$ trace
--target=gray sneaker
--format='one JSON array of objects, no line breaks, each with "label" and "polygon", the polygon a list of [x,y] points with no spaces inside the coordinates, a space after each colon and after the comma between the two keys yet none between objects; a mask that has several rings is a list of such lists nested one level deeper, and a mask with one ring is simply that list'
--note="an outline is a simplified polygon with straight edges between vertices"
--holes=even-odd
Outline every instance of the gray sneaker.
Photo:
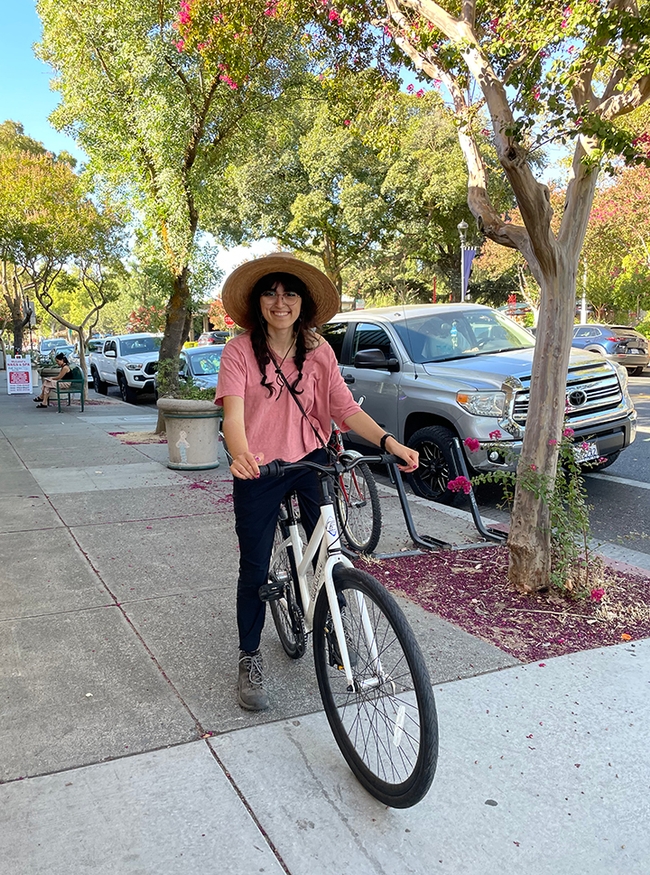
[{"label": "gray sneaker", "polygon": [[263,686],[263,660],[259,651],[252,654],[240,650],[238,681],[238,700],[241,707],[251,711],[261,711],[269,708],[269,697]]}]

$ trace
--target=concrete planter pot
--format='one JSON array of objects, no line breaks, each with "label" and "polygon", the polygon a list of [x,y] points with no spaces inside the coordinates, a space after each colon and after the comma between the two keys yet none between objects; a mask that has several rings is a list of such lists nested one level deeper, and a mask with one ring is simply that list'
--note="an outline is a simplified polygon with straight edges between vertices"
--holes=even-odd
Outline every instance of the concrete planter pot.
[{"label": "concrete planter pot", "polygon": [[218,467],[219,433],[221,410],[209,401],[163,398],[159,398],[157,405],[165,419],[169,458],[168,467],[177,470],[198,470]]},{"label": "concrete planter pot", "polygon": [[45,379],[49,377],[56,377],[62,368],[54,366],[52,367],[43,367],[38,369],[41,379]]}]

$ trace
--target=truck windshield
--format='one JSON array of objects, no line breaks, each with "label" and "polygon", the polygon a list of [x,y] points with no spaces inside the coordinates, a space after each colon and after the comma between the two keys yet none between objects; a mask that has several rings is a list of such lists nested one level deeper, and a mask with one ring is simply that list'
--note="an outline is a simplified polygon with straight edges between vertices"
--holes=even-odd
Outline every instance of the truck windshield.
[{"label": "truck windshield", "polygon": [[534,347],[535,339],[527,330],[508,318],[496,312],[458,310],[418,317],[394,323],[394,327],[414,362],[419,363],[440,361]]},{"label": "truck windshield", "polygon": [[141,353],[153,352],[159,350],[162,338],[158,337],[147,337],[143,338],[136,338],[121,341],[121,354],[126,356]]}]

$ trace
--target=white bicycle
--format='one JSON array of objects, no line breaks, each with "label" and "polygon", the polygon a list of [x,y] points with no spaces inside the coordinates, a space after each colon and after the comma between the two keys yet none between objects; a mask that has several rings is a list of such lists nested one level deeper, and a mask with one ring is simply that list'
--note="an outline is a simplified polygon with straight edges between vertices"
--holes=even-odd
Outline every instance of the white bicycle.
[{"label": "white bicycle", "polygon": [[374,577],[357,569],[341,551],[339,530],[333,504],[333,480],[362,463],[396,461],[394,456],[364,456],[344,454],[328,466],[306,461],[294,463],[276,462],[260,467],[261,476],[280,476],[286,471],[307,467],[317,472],[322,494],[320,518],[308,544],[304,544],[300,534],[296,502],[291,494],[285,497],[278,522],[267,584],[260,589],[260,597],[268,602],[284,650],[292,659],[304,656],[308,634],[312,632],[316,674],[323,705],[334,737],[351,770],[370,794],[389,807],[404,808],[417,804],[426,794],[434,777],[438,753],[438,723],[431,681],[422,653],[406,618],[394,599]]}]

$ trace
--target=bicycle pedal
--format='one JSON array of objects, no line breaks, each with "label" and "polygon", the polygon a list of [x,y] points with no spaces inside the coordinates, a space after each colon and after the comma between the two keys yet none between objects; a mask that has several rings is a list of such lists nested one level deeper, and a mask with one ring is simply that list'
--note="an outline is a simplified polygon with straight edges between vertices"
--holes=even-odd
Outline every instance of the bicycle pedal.
[{"label": "bicycle pedal", "polygon": [[259,588],[258,593],[260,600],[265,602],[276,601],[283,597],[284,593],[285,585],[283,582],[273,581],[272,582],[268,582]]}]

